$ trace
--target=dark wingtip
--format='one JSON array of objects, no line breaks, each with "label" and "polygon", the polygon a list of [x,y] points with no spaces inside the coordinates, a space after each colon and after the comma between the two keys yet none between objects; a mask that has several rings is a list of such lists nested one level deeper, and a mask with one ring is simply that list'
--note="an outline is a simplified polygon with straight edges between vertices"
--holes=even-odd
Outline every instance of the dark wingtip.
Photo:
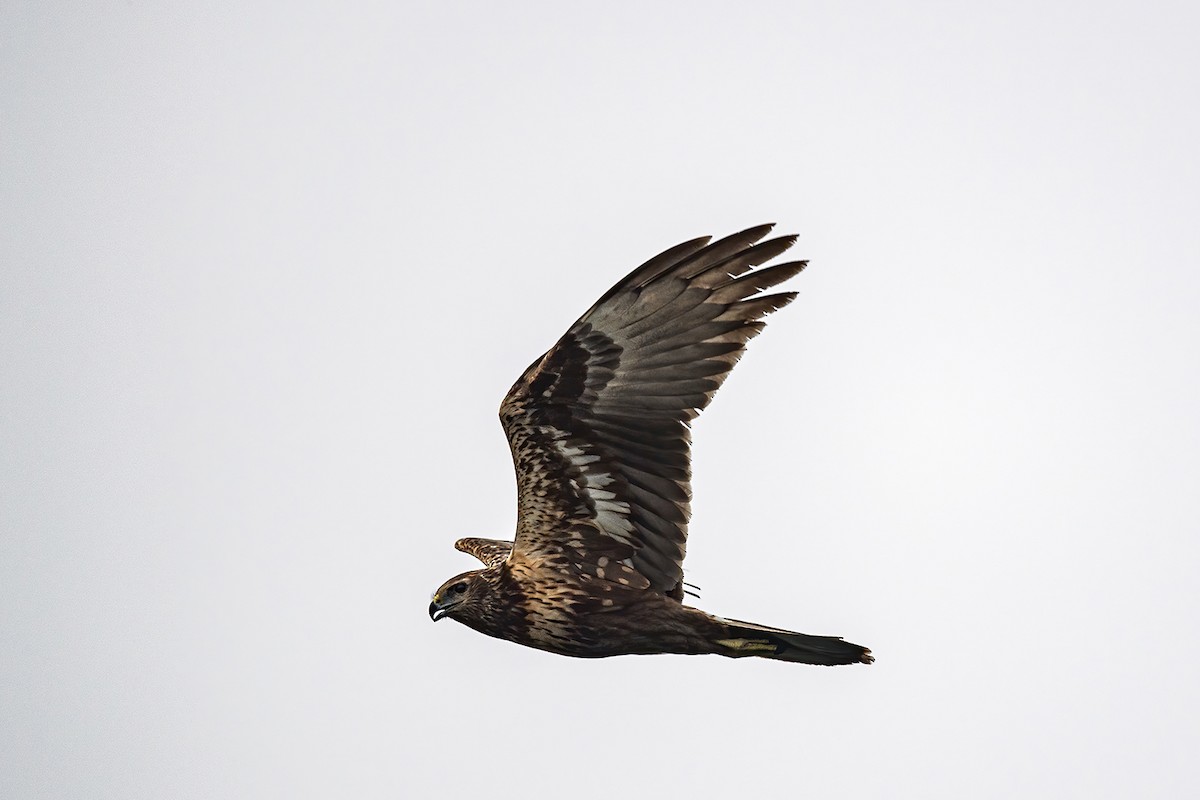
[{"label": "dark wingtip", "polygon": [[737,237],[745,237],[749,238],[753,241],[757,241],[765,236],[773,230],[776,225],[776,222],[768,222],[748,228],[734,235]]}]

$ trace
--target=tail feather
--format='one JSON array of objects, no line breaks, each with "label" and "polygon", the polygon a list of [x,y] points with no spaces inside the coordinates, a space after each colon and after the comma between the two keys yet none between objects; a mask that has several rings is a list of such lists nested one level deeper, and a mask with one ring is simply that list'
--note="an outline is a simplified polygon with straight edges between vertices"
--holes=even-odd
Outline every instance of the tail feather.
[{"label": "tail feather", "polygon": [[733,620],[722,620],[728,627],[728,637],[715,640],[719,654],[734,658],[753,656],[793,662],[821,665],[842,665],[858,663],[872,663],[874,659],[869,649],[846,641],[838,637],[810,635]]}]

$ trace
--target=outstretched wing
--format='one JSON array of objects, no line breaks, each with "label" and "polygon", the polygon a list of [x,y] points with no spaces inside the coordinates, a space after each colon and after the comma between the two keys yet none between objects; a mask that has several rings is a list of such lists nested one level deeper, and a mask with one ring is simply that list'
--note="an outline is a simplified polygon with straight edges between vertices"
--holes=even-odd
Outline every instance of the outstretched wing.
[{"label": "outstretched wing", "polygon": [[682,570],[690,508],[690,420],[706,407],[751,338],[764,328],[761,318],[791,301],[796,293],[759,294],[800,272],[807,262],[788,262],[752,271],[788,249],[795,236],[759,242],[773,227],[765,224],[709,244],[706,237],[683,243],[646,262],[613,287],[545,354],[526,370],[502,403],[499,413],[512,451],[517,477],[519,510],[513,557],[548,560],[565,568],[568,563],[587,576],[682,597]]},{"label": "outstretched wing", "polygon": [[464,538],[456,541],[454,546],[458,550],[473,556],[483,563],[487,567],[492,567],[506,560],[511,552],[514,543],[508,541],[479,538]]}]

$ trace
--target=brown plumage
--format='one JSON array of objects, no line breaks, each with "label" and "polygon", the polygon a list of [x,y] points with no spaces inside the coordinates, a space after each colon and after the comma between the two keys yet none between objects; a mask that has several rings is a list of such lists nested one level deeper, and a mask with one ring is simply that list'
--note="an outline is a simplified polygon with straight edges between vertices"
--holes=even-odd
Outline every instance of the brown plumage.
[{"label": "brown plumage", "polygon": [[683,243],[651,259],[616,284],[517,380],[500,407],[500,417],[509,441],[517,474],[519,510],[515,540],[461,539],[455,547],[477,557],[486,566],[448,580],[435,594],[429,610],[434,620],[447,616],[488,635],[564,655],[583,657],[660,653],[754,656],[825,665],[871,662],[870,650],[835,637],[813,636],[715,617],[683,604],[683,563],[690,510],[690,420],[706,407],[750,340],[764,328],[763,316],[793,301],[795,293],[760,294],[799,273],[807,262],[797,261],[761,267],[794,244],[792,236],[761,241],[773,226],[762,225],[709,244],[708,236]]}]

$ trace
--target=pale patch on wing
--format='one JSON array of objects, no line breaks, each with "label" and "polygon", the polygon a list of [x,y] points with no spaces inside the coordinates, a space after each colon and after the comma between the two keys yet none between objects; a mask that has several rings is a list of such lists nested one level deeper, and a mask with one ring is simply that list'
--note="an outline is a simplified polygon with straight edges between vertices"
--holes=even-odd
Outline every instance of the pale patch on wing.
[{"label": "pale patch on wing", "polygon": [[629,502],[618,499],[617,494],[607,488],[616,480],[611,473],[592,466],[601,456],[585,451],[585,445],[560,433],[555,439],[555,445],[561,454],[580,473],[582,484],[573,478],[571,483],[589,499],[594,510],[594,520],[600,531],[623,544],[636,546],[634,526],[630,519],[631,510]]},{"label": "pale patch on wing", "polygon": [[740,652],[759,652],[774,651],[777,649],[775,645],[767,641],[761,640],[752,640],[741,638],[736,639],[724,639],[716,640],[716,643],[724,647]]}]

